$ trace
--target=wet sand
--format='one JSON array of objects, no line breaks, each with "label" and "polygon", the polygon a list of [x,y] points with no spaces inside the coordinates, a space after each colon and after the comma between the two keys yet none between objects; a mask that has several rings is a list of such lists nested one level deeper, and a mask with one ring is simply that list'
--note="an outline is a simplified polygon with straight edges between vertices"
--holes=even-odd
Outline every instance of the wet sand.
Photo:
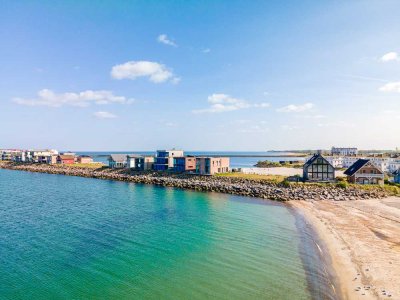
[{"label": "wet sand", "polygon": [[344,299],[400,299],[400,198],[390,197],[391,198],[350,201],[291,201],[290,205],[295,208],[308,220],[324,244],[324,248],[328,250],[334,271],[337,277],[335,281],[339,283],[340,293]]}]

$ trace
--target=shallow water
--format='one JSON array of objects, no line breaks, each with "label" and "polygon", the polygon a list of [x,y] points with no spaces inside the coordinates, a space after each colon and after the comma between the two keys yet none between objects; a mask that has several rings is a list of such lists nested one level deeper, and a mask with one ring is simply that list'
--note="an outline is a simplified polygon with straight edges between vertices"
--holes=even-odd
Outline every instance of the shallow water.
[{"label": "shallow water", "polygon": [[304,228],[299,231],[295,224],[298,220],[285,205],[272,202],[214,193],[206,193],[104,180],[5,170],[0,171],[0,299],[86,298],[145,299],[303,299],[330,297],[319,272],[319,262],[311,245],[304,247],[308,240]]}]

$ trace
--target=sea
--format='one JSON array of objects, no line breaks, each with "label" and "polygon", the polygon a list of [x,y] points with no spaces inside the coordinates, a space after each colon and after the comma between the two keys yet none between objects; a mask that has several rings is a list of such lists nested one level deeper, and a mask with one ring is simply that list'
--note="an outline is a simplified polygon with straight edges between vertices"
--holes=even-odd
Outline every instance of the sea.
[{"label": "sea", "polygon": [[[255,166],[258,161],[263,161],[267,160],[276,162],[283,161],[291,161],[289,160],[303,161],[305,157],[290,157],[284,156],[289,154],[289,152],[277,152],[273,151],[269,152],[237,152],[215,151],[185,151],[185,155],[202,156],[234,156],[230,158],[230,164],[231,168],[250,168]],[[153,155],[157,154],[153,151],[118,151],[114,152],[110,151],[101,152],[85,151],[75,152],[76,154],[81,155],[87,155],[92,156],[95,162],[99,162],[107,164],[107,159],[110,154],[132,154]]]},{"label": "sea", "polygon": [[206,193],[172,188],[105,180],[0,169],[0,299],[226,299],[336,299],[326,270],[327,266],[316,246],[316,237],[305,221],[289,207],[283,204],[266,200],[216,193]]}]

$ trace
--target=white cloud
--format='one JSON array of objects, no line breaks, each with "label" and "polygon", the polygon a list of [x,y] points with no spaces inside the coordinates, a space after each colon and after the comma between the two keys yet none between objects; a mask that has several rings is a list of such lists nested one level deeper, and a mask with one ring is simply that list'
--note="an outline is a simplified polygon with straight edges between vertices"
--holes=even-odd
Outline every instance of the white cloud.
[{"label": "white cloud", "polygon": [[210,48],[206,48],[202,50],[203,53],[207,53],[206,54],[211,52],[211,49]]},{"label": "white cloud", "polygon": [[95,112],[93,115],[98,118],[103,119],[112,119],[117,117],[116,115],[109,112],[103,111],[97,111],[99,112]]},{"label": "white cloud", "polygon": [[394,61],[400,61],[400,57],[399,57],[398,53],[394,52],[390,52],[385,54],[381,57],[381,61],[385,62]]},{"label": "white cloud", "polygon": [[355,127],[355,124],[344,121],[336,121],[332,122],[324,123],[320,123],[316,126],[321,127],[345,127],[343,128]]},{"label": "white cloud", "polygon": [[140,77],[148,77],[151,82],[158,83],[164,82],[170,80],[174,83],[180,80],[178,77],[174,76],[173,72],[164,65],[156,62],[146,61],[128,61],[128,62],[121,64],[113,66],[111,72],[111,76],[115,79],[121,80],[122,79],[129,79],[134,80]]},{"label": "white cloud", "polygon": [[326,116],[321,114],[317,114],[315,115],[306,115],[298,116],[306,119],[322,119],[326,118]]},{"label": "white cloud", "polygon": [[168,37],[166,34],[162,34],[158,36],[157,41],[164,44],[175,47],[177,47],[177,44],[170,39]]},{"label": "white cloud", "polygon": [[284,130],[290,131],[295,130],[299,128],[298,126],[287,125],[283,125],[280,127]]},{"label": "white cloud", "polygon": [[253,104],[246,101],[246,100],[234,98],[226,94],[213,94],[207,98],[210,105],[210,107],[205,109],[193,110],[192,113],[218,113],[238,110],[242,109],[258,107],[259,108],[264,108],[269,107],[269,103],[255,103]]},{"label": "white cloud", "polygon": [[399,92],[400,94],[400,81],[396,82],[390,82],[386,84],[380,88],[379,89],[380,91],[387,92]]},{"label": "white cloud", "polygon": [[65,105],[82,107],[86,107],[93,103],[98,105],[114,103],[123,104],[128,104],[133,102],[133,99],[129,99],[123,96],[118,96],[114,95],[111,91],[101,90],[97,91],[89,90],[81,92],[76,93],[72,92],[62,93],[58,94],[48,89],[43,89],[38,92],[37,98],[31,99],[19,98],[15,98],[11,100],[19,105],[34,106],[41,106],[60,107]]},{"label": "white cloud", "polygon": [[306,104],[297,105],[291,104],[277,109],[278,112],[290,113],[295,112],[302,112],[310,110],[314,107],[314,104],[310,103],[304,103]]}]

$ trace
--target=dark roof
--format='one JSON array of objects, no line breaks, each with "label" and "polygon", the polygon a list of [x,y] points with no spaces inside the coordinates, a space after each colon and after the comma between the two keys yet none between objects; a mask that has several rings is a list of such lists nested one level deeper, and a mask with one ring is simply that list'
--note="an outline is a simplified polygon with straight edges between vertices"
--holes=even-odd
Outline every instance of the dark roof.
[{"label": "dark roof", "polygon": [[108,159],[109,161],[113,161],[117,162],[126,163],[127,158],[127,154],[111,154]]},{"label": "dark roof", "polygon": [[351,176],[353,175],[366,164],[371,161],[368,159],[359,159],[344,172],[345,175]]},{"label": "dark roof", "polygon": [[400,168],[394,172],[393,175],[398,176],[396,175],[400,175]]},{"label": "dark roof", "polygon": [[321,158],[327,163],[331,165],[321,154],[314,154],[308,161],[307,160],[303,166],[303,168],[307,168],[312,164],[319,158]]}]

